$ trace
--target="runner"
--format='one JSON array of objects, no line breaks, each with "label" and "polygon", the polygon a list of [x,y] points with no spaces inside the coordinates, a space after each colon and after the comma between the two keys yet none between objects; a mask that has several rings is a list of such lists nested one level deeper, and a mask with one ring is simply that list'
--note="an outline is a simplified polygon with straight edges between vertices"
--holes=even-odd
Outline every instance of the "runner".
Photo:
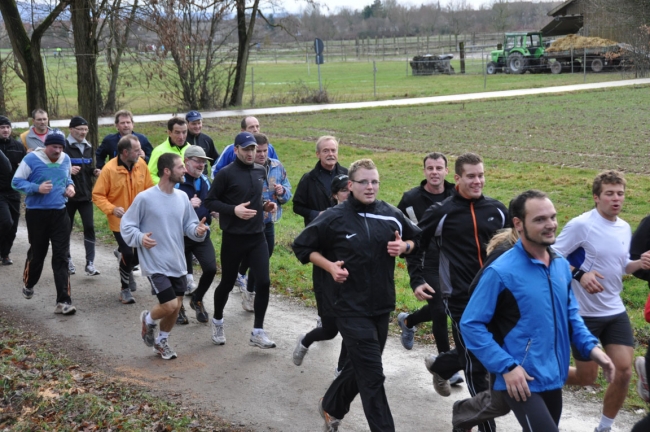
[{"label": "runner", "polygon": [[[607,354],[612,360],[616,368],[615,378],[604,394],[602,417],[594,432],[606,432],[610,431],[615,418],[626,397],[631,377],[635,343],[632,328],[624,305],[619,295],[623,288],[622,279],[623,275],[650,268],[650,252],[642,254],[638,260],[632,262],[629,257],[631,233],[630,225],[619,217],[625,198],[626,182],[622,175],[616,171],[611,170],[600,173],[593,181],[592,190],[595,208],[569,221],[562,230],[554,247],[557,252],[568,258],[573,268],[573,290],[580,306],[580,314],[593,335],[599,338]],[[574,349],[575,366],[570,369],[567,384],[583,386],[594,384],[598,374],[598,365]]]},{"label": "runner", "polygon": [[159,180],[157,165],[157,160],[163,153],[173,153],[181,156],[181,160],[182,160],[184,153],[190,145],[187,141],[187,134],[188,128],[185,119],[178,117],[172,117],[167,123],[167,130],[168,138],[161,144],[154,148],[148,163],[148,167],[154,184],[157,184]]},{"label": "runner", "polygon": [[134,127],[133,116],[131,112],[127,110],[119,110],[115,115],[115,121],[116,133],[105,136],[96,151],[96,167],[101,170],[107,162],[106,159],[112,159],[118,156],[118,143],[123,137],[131,135],[135,136],[139,141],[142,153],[141,157],[148,163],[153,147],[146,136],[134,131]]},{"label": "runner", "polygon": [[[161,177],[157,187],[150,188],[138,195],[121,219],[120,226],[124,241],[127,245],[138,249],[143,276],[147,277],[159,302],[150,312],[145,309],[141,314],[142,338],[146,346],[153,346],[153,350],[165,360],[176,358],[177,355],[169,345],[168,340],[178,314],[187,285],[183,234],[196,242],[204,241],[208,229],[203,218],[200,222],[185,193],[175,189],[176,183],[183,182],[185,171],[183,161],[177,154],[165,153],[157,159],[157,170]],[[155,338],[156,321],[160,320],[160,333]]]}]

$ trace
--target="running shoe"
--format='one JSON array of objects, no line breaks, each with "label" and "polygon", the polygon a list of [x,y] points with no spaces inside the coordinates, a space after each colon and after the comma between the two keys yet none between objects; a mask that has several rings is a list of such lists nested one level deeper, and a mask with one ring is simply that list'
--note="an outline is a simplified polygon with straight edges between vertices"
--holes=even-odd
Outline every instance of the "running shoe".
[{"label": "running shoe", "polygon": [[141,334],[144,344],[150,347],[153,347],[156,338],[155,331],[157,327],[157,324],[147,324],[146,319],[147,314],[148,316],[149,310],[143,310],[140,315],[141,327]]},{"label": "running shoe", "polygon": [[245,293],[248,282],[248,276],[246,275],[238,274],[237,277],[235,284],[237,286],[240,288],[240,292]]},{"label": "running shoe", "polygon": [[26,299],[30,299],[32,298],[34,293],[34,289],[32,288],[23,287],[22,292],[24,298]]},{"label": "running shoe", "polygon": [[456,372],[449,380],[450,385],[452,386],[456,386],[461,384],[464,383],[464,380],[461,376],[459,372]]},{"label": "running shoe", "polygon": [[249,345],[256,346],[260,348],[265,349],[275,348],[276,344],[268,338],[264,330],[259,330],[256,335],[255,332],[251,332],[251,336],[249,340]]},{"label": "running shoe", "polygon": [[209,319],[208,314],[203,305],[203,301],[196,301],[192,298],[190,302],[190,308],[196,312],[196,319],[201,323],[207,323]]},{"label": "running shoe", "polygon": [[339,377],[343,370],[344,369],[338,369],[337,365],[335,368],[335,372],[334,373],[335,379]]},{"label": "running shoe", "polygon": [[75,314],[76,310],[76,308],[70,304],[66,303],[57,303],[54,312],[56,314],[70,315]]},{"label": "running shoe", "polygon": [[317,318],[316,328],[322,328],[322,320],[320,316],[318,317]]},{"label": "running shoe", "polygon": [[212,340],[214,344],[219,345],[224,345],[226,341],[223,324],[220,325],[216,324],[212,319],[211,323],[212,327]]},{"label": "running shoe", "polygon": [[118,265],[120,260],[121,262],[121,253],[119,252],[119,248],[115,248],[113,251],[114,256],[118,259]]},{"label": "running shoe", "polygon": [[296,346],[293,352],[293,363],[297,366],[301,365],[305,356],[308,352],[309,348],[302,345],[302,341],[306,334],[301,334],[298,338]]},{"label": "running shoe", "polygon": [[76,274],[76,268],[71,258],[68,261],[68,270],[70,275],[72,275]]},{"label": "running shoe", "polygon": [[193,274],[188,274],[186,275],[187,289],[184,295],[189,296],[193,294],[193,293],[197,288],[197,286],[195,282],[194,283]]},{"label": "running shoe", "polygon": [[2,265],[12,265],[13,263],[9,256],[4,256],[6,257],[2,257]]},{"label": "running shoe", "polygon": [[405,349],[410,350],[413,348],[414,341],[415,327],[410,328],[406,325],[405,321],[409,314],[405,312],[401,312],[398,316],[398,324],[402,331],[400,340],[402,345]]},{"label": "running shoe", "polygon": [[183,325],[189,324],[189,320],[186,314],[186,312],[184,306],[182,304],[177,317],[176,324]]},{"label": "running shoe", "polygon": [[88,261],[85,267],[85,269],[86,275],[93,276],[100,275],[100,272],[94,267],[94,263],[92,261]]},{"label": "running shoe", "polygon": [[324,400],[321,398],[319,402],[319,412],[325,423],[324,426],[324,432],[337,432],[342,420],[335,418],[324,411],[322,404]]},{"label": "running shoe", "polygon": [[141,265],[137,264],[133,266],[133,270],[131,271],[136,272],[140,271],[140,266]]},{"label": "running shoe", "polygon": [[245,288],[242,292],[242,309],[248,312],[254,312],[254,306],[255,292],[250,292],[246,289]]},{"label": "running shoe", "polygon": [[129,289],[131,292],[135,292],[137,289],[137,284],[134,277],[133,272],[133,270],[132,270],[129,275],[129,284],[128,282]]},{"label": "running shoe", "polygon": [[169,347],[167,338],[162,338],[159,343],[154,343],[153,350],[156,353],[161,356],[161,358],[165,360],[169,360],[177,358],[177,353]]},{"label": "running shoe", "polygon": [[425,357],[425,365],[427,369],[433,376],[433,385],[435,392],[444,397],[447,397],[451,395],[451,387],[449,381],[444,379],[439,375],[431,370],[432,367],[437,357],[437,356],[432,354]]},{"label": "running shoe", "polygon": [[646,370],[646,361],[644,357],[637,357],[634,364],[638,377],[637,388],[637,392],[641,398],[646,402],[650,402],[650,394],[647,377]]},{"label": "running shoe", "polygon": [[122,289],[120,292],[120,296],[119,300],[120,300],[122,304],[134,304],[135,300],[131,293],[131,292],[127,287],[126,289]]}]

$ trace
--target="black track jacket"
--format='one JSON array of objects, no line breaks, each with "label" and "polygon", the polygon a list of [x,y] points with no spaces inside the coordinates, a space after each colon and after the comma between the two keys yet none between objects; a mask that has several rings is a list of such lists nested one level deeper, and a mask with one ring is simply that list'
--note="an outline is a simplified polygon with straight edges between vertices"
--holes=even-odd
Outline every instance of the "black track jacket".
[{"label": "black track jacket", "polygon": [[[313,219],[310,212],[314,211],[322,211],[332,206],[331,195],[331,189],[326,189],[318,178],[318,174],[320,167],[320,161],[318,161],[315,168],[303,175],[295,191],[293,198],[293,209],[295,213],[303,217],[306,227]],[[341,174],[347,174],[348,170],[337,163],[334,169],[334,176]]]}]

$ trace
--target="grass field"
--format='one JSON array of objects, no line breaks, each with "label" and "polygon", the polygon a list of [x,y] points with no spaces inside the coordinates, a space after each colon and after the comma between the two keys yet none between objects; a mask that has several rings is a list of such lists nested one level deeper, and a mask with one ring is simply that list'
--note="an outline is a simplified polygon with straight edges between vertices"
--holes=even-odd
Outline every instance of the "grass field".
[{"label": "grass field", "polygon": [[[322,82],[331,102],[346,102],[434,96],[453,94],[554,86],[583,83],[583,74],[563,74],[559,75],[543,74],[516,76],[500,74],[488,76],[484,84],[481,59],[467,59],[467,74],[424,76],[412,76],[405,59],[401,61],[376,61],[376,97],[372,62],[341,62],[327,63],[321,66]],[[303,62],[266,63],[250,62],[242,108],[300,104],[319,89],[317,67]],[[161,81],[156,77],[160,70],[156,70],[153,81],[147,82],[142,66],[126,58],[121,68],[120,107],[129,109],[138,114],[145,114],[186,110],[181,102],[168,98],[170,83]],[[58,115],[50,117],[64,118],[77,114],[77,78],[74,57],[53,58],[49,56],[46,60],[49,90],[58,94]],[[25,87],[16,77],[11,95],[15,120],[25,115]],[[587,82],[595,82],[619,80],[625,77],[619,73],[587,74]],[[100,64],[98,72],[101,79],[105,80],[107,76],[106,68]],[[460,71],[459,61],[455,59],[452,63],[456,71]]]},{"label": "grass field", "polygon": [[[647,159],[650,146],[650,133],[647,128],[649,87],[640,87],[566,94],[402,108],[388,108],[258,117],[263,128],[276,148],[295,188],[301,175],[315,165],[314,142],[319,135],[331,134],[341,138],[339,161],[345,166],[362,157],[371,157],[378,166],[382,181],[379,198],[395,205],[405,191],[417,185],[422,178],[421,158],[427,151],[442,151],[452,158],[467,151],[477,152],[485,158],[486,178],[485,194],[507,203],[516,194],[526,189],[537,188],[549,193],[558,210],[560,225],[594,206],[590,195],[591,183],[598,170],[616,168],[627,172],[628,186],[626,202],[622,216],[634,228],[649,211],[650,187]],[[271,280],[276,292],[299,298],[309,304],[314,304],[309,266],[301,266],[291,252],[290,243],[303,227],[302,219],[294,214],[289,203],[276,227],[276,249],[271,261]],[[648,293],[647,283],[626,276],[623,296],[633,322],[641,354],[650,338],[650,328],[643,320],[642,309]],[[238,130],[239,119],[205,120],[205,132],[212,136],[220,150],[230,143]],[[399,262],[397,271],[398,311],[414,310],[420,306],[411,293],[403,264]],[[146,134],[154,144],[162,142],[166,135],[164,123],[136,125],[136,131]],[[103,214],[96,212],[95,219],[104,241],[113,242]],[[631,386],[627,407],[644,407]],[[101,128],[100,136],[113,132],[112,128]],[[427,331],[423,327],[419,335],[426,340]],[[220,235],[214,237],[218,251]]]}]

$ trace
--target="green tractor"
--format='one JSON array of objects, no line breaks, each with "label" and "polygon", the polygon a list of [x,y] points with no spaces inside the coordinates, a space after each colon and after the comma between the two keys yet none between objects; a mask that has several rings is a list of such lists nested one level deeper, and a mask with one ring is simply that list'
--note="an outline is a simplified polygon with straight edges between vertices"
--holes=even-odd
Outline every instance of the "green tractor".
[{"label": "green tractor", "polygon": [[543,56],[544,52],[544,47],[542,39],[542,34],[539,32],[521,32],[517,33],[506,33],[504,39],[503,49],[498,49],[491,52],[489,61],[486,67],[487,74],[494,74],[498,72],[502,72],[516,74],[522,74],[529,70],[532,73],[540,72],[547,69]]}]

